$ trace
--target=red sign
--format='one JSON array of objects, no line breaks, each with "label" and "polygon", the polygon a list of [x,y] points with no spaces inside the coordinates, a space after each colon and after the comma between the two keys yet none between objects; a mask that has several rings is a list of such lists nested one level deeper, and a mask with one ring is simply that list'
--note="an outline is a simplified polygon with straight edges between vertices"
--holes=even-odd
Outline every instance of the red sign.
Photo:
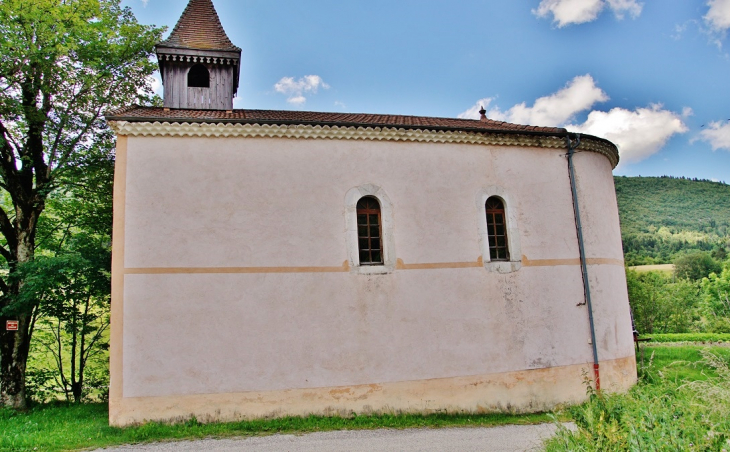
[{"label": "red sign", "polygon": [[18,331],[19,325],[19,321],[15,320],[7,320],[6,323],[6,330],[9,331]]}]

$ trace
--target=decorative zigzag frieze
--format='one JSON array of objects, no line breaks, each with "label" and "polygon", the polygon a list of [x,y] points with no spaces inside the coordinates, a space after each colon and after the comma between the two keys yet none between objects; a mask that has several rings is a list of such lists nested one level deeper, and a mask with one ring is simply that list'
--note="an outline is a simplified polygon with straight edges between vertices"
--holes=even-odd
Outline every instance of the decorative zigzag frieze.
[{"label": "decorative zigzag frieze", "polygon": [[[496,146],[517,146],[562,149],[566,148],[565,138],[560,136],[541,136],[513,133],[506,134],[491,132],[443,131],[399,128],[393,127],[336,126],[221,123],[190,123],[110,121],[110,126],[119,135],[141,136],[200,137],[284,138],[307,139],[360,140],[425,142],[430,143],[457,143]],[[608,158],[614,168],[617,164],[619,158],[616,148],[603,141],[593,140],[589,137],[583,137],[577,150],[600,153]]]}]

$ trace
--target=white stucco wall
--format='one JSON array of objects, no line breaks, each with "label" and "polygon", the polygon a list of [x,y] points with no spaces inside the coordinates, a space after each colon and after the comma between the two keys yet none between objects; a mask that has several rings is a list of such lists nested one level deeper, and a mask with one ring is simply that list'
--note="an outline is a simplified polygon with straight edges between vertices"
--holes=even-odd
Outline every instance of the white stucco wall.
[{"label": "white stucco wall", "polygon": [[[128,137],[124,162],[123,215],[123,258],[115,260],[116,279],[123,302],[113,339],[112,378],[112,422],[121,424],[147,418],[163,418],[173,411],[155,411],[152,401],[133,410],[123,401],[159,397],[175,400],[206,394],[276,393],[280,391],[413,382],[577,366],[592,362],[588,317],[584,301],[573,212],[565,150],[449,144],[330,140],[214,138]],[[609,160],[599,154],[584,151],[575,157],[595,315],[599,360],[621,362],[603,384],[625,388],[634,381],[633,349],[616,202]],[[393,240],[398,266],[383,275],[362,275],[348,268],[345,195],[354,187],[366,184],[379,186],[392,202]],[[508,273],[489,271],[482,266],[478,221],[485,215],[474,199],[489,186],[507,192],[522,255],[511,257],[520,264]],[[574,378],[514,401],[514,406],[581,399],[583,392],[578,371]],[[303,412],[288,408],[286,396],[266,409],[239,407],[238,416]],[[400,396],[382,396],[370,408],[419,405]],[[215,413],[215,401],[190,403],[198,413]],[[473,409],[468,403],[450,402],[456,408]]]}]

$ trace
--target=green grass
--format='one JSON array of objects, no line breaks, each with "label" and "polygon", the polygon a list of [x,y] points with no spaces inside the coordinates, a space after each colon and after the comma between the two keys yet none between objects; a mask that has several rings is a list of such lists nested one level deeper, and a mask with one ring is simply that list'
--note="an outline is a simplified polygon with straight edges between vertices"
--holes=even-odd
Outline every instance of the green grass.
[{"label": "green grass", "polygon": [[668,333],[666,334],[650,334],[645,336],[651,339],[651,342],[703,342],[701,343],[710,342],[730,342],[730,334],[726,333]]},{"label": "green grass", "polygon": [[659,264],[655,265],[643,265],[633,266],[629,267],[630,269],[640,273],[650,272],[659,272],[671,276],[674,272],[675,267],[674,264]]},{"label": "green grass", "polygon": [[702,350],[708,350],[730,361],[730,348],[718,347],[706,347],[693,345],[681,346],[652,345],[643,347],[645,364],[648,365],[650,360],[654,371],[658,372],[668,380],[677,383],[688,381],[706,380],[708,377],[717,376],[716,370],[702,363]]},{"label": "green grass", "polygon": [[0,410],[0,451],[21,451],[30,450],[59,451],[158,441],[168,441],[214,437],[249,436],[283,433],[301,433],[336,430],[392,428],[396,429],[413,428],[468,427],[542,423],[552,421],[549,414],[512,415],[508,414],[482,414],[380,415],[354,416],[350,418],[311,416],[212,424],[202,424],[192,420],[186,423],[173,425],[156,423],[150,423],[135,427],[123,428],[109,427],[107,423],[108,410],[105,404],[86,404],[77,406],[61,404],[38,406],[26,414]]}]

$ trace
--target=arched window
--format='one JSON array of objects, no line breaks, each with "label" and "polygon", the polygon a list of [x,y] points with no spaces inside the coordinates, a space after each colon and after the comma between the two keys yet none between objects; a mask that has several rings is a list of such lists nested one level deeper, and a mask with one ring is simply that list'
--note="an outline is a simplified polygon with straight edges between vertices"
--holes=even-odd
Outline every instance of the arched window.
[{"label": "arched window", "polygon": [[509,261],[509,251],[508,246],[504,204],[500,198],[494,196],[487,199],[485,206],[486,212],[490,258],[491,261]]},{"label": "arched window", "polygon": [[360,199],[356,206],[358,237],[359,259],[360,265],[383,265],[383,254],[381,212],[380,204],[376,198],[367,196]]},{"label": "arched window", "polygon": [[196,64],[188,71],[188,87],[199,87],[210,88],[210,76],[209,72],[207,68],[201,64]]}]

